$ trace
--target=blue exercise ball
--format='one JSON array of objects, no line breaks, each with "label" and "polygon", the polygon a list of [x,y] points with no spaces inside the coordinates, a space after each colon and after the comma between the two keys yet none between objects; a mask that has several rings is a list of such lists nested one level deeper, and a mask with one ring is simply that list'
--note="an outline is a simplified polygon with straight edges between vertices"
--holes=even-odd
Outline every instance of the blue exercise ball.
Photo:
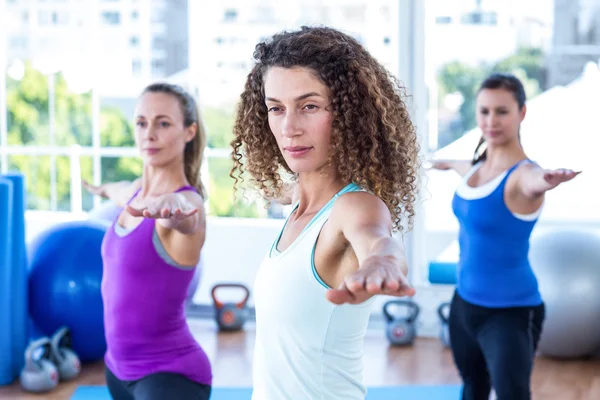
[{"label": "blue exercise ball", "polygon": [[103,358],[106,348],[103,318],[103,306],[101,294],[102,269],[101,246],[107,225],[96,222],[84,221],[58,224],[40,235],[31,243],[29,250],[30,269],[29,274],[29,309],[31,317],[36,326],[46,335],[51,335],[62,326],[67,326],[71,331],[74,350],[83,362],[92,362]]}]

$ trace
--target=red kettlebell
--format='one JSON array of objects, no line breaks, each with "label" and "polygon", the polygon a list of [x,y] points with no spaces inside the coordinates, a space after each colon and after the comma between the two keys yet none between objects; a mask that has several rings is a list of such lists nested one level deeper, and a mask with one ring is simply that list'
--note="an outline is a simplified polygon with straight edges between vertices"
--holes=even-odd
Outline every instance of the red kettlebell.
[{"label": "red kettlebell", "polygon": [[[213,286],[211,293],[213,299],[215,310],[215,318],[220,331],[237,331],[241,330],[248,317],[248,309],[246,305],[250,295],[250,291],[245,285],[238,283],[222,283]],[[244,296],[242,300],[238,302],[223,302],[217,299],[216,292],[222,288],[233,288],[242,289],[244,292]]]}]

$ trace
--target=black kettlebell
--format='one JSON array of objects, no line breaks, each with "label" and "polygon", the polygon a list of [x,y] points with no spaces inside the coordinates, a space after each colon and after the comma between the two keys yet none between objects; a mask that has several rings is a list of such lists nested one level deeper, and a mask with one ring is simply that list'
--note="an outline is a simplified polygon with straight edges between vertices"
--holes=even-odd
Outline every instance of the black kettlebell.
[{"label": "black kettlebell", "polygon": [[450,305],[452,305],[449,302],[441,303],[437,310],[441,325],[440,338],[445,347],[450,347],[450,342],[449,327],[448,323],[449,319]]},{"label": "black kettlebell", "polygon": [[[222,283],[214,286],[211,292],[215,309],[215,318],[220,331],[236,331],[241,330],[248,317],[248,309],[246,305],[251,292],[245,285],[238,283]],[[222,288],[237,288],[241,289],[245,292],[242,300],[238,302],[223,302],[217,299],[216,292]]]},{"label": "black kettlebell", "polygon": [[[392,300],[385,303],[383,307],[383,312],[387,320],[386,333],[388,339],[391,345],[410,345],[416,337],[416,320],[419,314],[420,310],[419,306],[412,301],[404,300]],[[403,316],[393,315],[390,311],[390,307],[401,308],[408,308],[408,316]]]}]

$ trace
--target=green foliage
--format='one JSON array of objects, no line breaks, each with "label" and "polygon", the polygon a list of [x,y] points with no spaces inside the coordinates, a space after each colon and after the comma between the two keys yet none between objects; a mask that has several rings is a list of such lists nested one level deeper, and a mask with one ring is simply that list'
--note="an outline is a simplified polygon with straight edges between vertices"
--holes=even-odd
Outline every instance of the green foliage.
[{"label": "green foliage", "polygon": [[262,201],[254,202],[247,201],[244,197],[241,189],[238,194],[233,192],[233,180],[229,175],[231,168],[231,161],[228,159],[209,159],[209,172],[210,178],[208,198],[209,202],[209,210],[212,215],[237,217],[241,218],[246,217],[253,218],[266,216],[266,210],[262,205]]},{"label": "green foliage", "polygon": [[444,132],[440,131],[439,145],[443,146],[457,139],[476,126],[476,118],[475,114],[476,96],[479,86],[486,76],[494,72],[512,73],[523,82],[528,99],[532,98],[546,89],[546,71],[543,65],[543,54],[540,48],[521,48],[514,54],[492,65],[483,64],[476,66],[467,65],[457,61],[453,61],[444,65],[439,69],[437,77],[439,89],[439,107],[443,107],[444,101],[449,94],[461,94],[463,101],[458,111],[460,117],[454,123],[447,127]]},{"label": "green foliage", "polygon": [[[48,77],[26,64],[23,78],[17,81],[7,76],[8,133],[8,144],[15,146],[50,146],[49,85]],[[92,102],[91,93],[76,94],[71,92],[66,81],[61,74],[56,74],[54,79],[55,119],[55,146],[66,147],[74,145],[92,146]],[[266,211],[260,202],[249,202],[233,194],[233,179],[229,177],[230,159],[210,159],[209,164],[209,207],[211,215],[222,216],[251,217],[266,216]],[[27,178],[27,208],[38,210],[51,210],[50,180],[52,160],[50,156],[13,155],[8,158],[9,170],[22,172]],[[100,139],[102,147],[135,147],[132,123],[117,107],[102,107],[100,114]],[[232,138],[233,116],[229,109],[204,108],[203,115],[208,132],[208,146],[215,148],[228,148]],[[101,162],[102,182],[132,180],[140,176],[142,172],[142,163],[139,157],[102,157]],[[57,210],[70,211],[70,161],[68,156],[56,156]],[[80,156],[81,178],[91,181],[93,177],[93,164],[91,156]],[[93,205],[93,197],[83,191],[83,208],[88,211]]]},{"label": "green foliage", "polygon": [[[24,77],[18,81],[7,78],[8,130],[8,145],[50,146],[49,89],[52,85],[43,74],[26,64]],[[70,91],[66,81],[60,74],[56,74],[54,79],[55,119],[55,146],[68,147],[73,145],[88,146],[92,145],[91,93],[75,94]],[[27,206],[31,209],[47,210],[51,208],[50,195],[51,156],[9,156],[9,169],[19,171],[27,177],[28,202]],[[126,118],[115,108],[105,108],[100,112],[101,137],[107,139],[105,146],[133,146],[132,130]],[[57,210],[70,210],[70,159],[65,156],[56,156]],[[142,168],[134,168],[132,160],[122,159],[109,159],[103,169],[103,176],[118,179],[126,179],[140,173]],[[92,180],[92,165],[91,158],[81,157],[81,176],[86,179]],[[84,208],[90,208],[92,203],[88,195],[84,200]]]},{"label": "green foliage", "polygon": [[231,140],[233,139],[233,133],[234,117],[230,111],[228,110],[207,107],[202,109],[202,115],[207,131],[208,146],[212,148],[229,148]]}]

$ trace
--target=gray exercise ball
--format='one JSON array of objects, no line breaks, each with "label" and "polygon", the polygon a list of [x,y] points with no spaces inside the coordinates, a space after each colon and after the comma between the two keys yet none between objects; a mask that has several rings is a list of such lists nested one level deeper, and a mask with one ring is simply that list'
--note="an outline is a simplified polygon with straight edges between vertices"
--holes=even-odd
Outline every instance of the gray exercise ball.
[{"label": "gray exercise ball", "polygon": [[578,358],[591,355],[600,348],[600,235],[585,231],[567,230],[548,233],[533,237],[531,241],[530,256],[531,265],[537,276],[541,294],[546,306],[546,316],[539,344],[540,353],[547,356],[561,358]]}]

